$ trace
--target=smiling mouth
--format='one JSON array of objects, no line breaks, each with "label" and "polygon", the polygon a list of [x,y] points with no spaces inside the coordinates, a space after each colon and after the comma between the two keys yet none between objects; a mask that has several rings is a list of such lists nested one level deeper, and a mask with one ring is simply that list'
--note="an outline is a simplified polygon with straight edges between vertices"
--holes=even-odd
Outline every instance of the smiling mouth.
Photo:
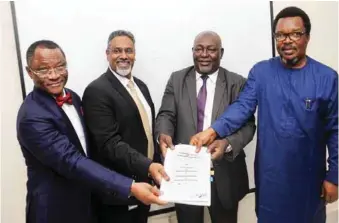
[{"label": "smiling mouth", "polygon": [[118,62],[117,65],[120,69],[129,69],[131,66],[130,62]]},{"label": "smiling mouth", "polygon": [[282,52],[287,55],[292,55],[293,54],[295,50],[293,49],[283,49]]},{"label": "smiling mouth", "polygon": [[59,87],[62,83],[62,81],[59,82],[51,84],[48,84],[49,87]]},{"label": "smiling mouth", "polygon": [[199,61],[199,64],[203,66],[207,66],[210,65],[211,62],[209,61]]}]

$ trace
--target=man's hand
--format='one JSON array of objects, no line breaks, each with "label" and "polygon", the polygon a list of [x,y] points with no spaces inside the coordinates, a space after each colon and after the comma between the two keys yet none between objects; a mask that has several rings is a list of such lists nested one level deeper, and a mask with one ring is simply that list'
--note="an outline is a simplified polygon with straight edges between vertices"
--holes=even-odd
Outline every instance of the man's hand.
[{"label": "man's hand", "polygon": [[165,158],[166,154],[168,148],[173,149],[174,149],[174,145],[173,145],[171,136],[164,134],[160,134],[159,139],[159,144],[161,151],[163,157]]},{"label": "man's hand", "polygon": [[212,160],[220,160],[224,155],[226,149],[229,144],[229,142],[225,139],[221,139],[223,140],[216,140],[211,144],[208,146],[208,150],[207,151],[211,153],[211,156]]},{"label": "man's hand", "polygon": [[326,203],[332,203],[338,200],[338,186],[329,182],[325,180],[323,183],[322,193],[321,197],[323,197],[325,199]]},{"label": "man's hand", "polygon": [[144,183],[133,183],[131,186],[131,194],[136,198],[146,205],[154,204],[163,205],[167,204],[167,202],[161,200],[157,197],[160,195],[160,192],[155,185],[153,188],[150,184]]},{"label": "man's hand", "polygon": [[169,178],[164,169],[163,165],[156,163],[152,163],[149,168],[149,173],[156,182],[159,186],[163,177],[166,181],[169,181]]},{"label": "man's hand", "polygon": [[203,145],[207,145],[207,146],[211,144],[217,136],[217,134],[212,128],[208,128],[208,129],[202,132],[198,133],[192,137],[191,136],[190,144],[195,146],[197,147],[196,152],[200,152],[200,150]]}]

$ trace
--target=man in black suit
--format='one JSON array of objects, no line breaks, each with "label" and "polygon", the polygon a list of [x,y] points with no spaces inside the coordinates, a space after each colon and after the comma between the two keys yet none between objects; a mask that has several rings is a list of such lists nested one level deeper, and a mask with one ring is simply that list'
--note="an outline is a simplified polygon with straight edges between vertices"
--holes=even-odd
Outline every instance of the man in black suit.
[{"label": "man in black suit", "polygon": [[[135,59],[135,40],[133,34],[127,31],[119,30],[111,33],[108,39],[108,44],[106,53],[109,66],[106,72],[87,86],[83,96],[83,101],[84,115],[89,134],[90,148],[89,154],[93,159],[107,167],[116,171],[126,176],[131,177],[137,182],[150,182],[149,176],[153,178],[159,184],[163,176],[166,180],[168,178],[162,165],[157,163],[152,162],[154,154],[153,130],[155,115],[154,106],[147,86],[140,80],[132,75],[131,73]],[[122,222],[127,223],[146,223],[150,206],[142,204],[134,199],[131,199],[127,202],[111,197],[105,196],[98,196],[97,209],[100,223]]]},{"label": "man in black suit", "polygon": [[[206,31],[201,33],[195,38],[194,45],[192,49],[194,65],[173,73],[169,80],[162,100],[162,104],[156,122],[155,135],[159,140],[160,147],[164,157],[168,148],[172,148],[174,144],[188,144],[192,136],[210,126],[211,123],[220,116],[227,106],[236,100],[245,82],[245,78],[235,73],[231,72],[220,66],[220,61],[224,52],[219,35],[210,31]],[[237,132],[232,135],[222,139],[217,140],[209,147],[212,151],[213,167],[211,171],[211,206],[209,210],[211,217],[213,223],[237,223],[238,202],[245,196],[249,188],[248,181],[248,177],[243,148],[251,141],[254,135],[255,129],[254,116],[252,119]],[[183,205],[176,204],[177,215],[179,223],[203,223],[203,208],[198,206]],[[213,159],[217,157],[223,157],[220,159]]]}]

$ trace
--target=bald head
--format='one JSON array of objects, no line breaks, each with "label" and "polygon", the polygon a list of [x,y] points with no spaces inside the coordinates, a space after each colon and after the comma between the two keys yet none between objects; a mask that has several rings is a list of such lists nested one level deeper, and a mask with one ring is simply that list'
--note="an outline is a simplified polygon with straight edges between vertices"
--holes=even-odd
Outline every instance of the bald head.
[{"label": "bald head", "polygon": [[211,31],[204,31],[200,33],[195,37],[194,42],[194,47],[198,41],[199,42],[202,39],[208,38],[212,39],[215,43],[216,44],[221,48],[222,46],[221,39],[219,35],[215,32]]},{"label": "bald head", "polygon": [[216,33],[212,31],[205,31],[200,33],[195,37],[194,44],[193,49],[192,47],[193,52],[193,56],[195,68],[197,72],[203,75],[207,75],[212,74],[218,70],[220,66],[220,61],[223,55],[224,50],[223,50],[220,36]]}]

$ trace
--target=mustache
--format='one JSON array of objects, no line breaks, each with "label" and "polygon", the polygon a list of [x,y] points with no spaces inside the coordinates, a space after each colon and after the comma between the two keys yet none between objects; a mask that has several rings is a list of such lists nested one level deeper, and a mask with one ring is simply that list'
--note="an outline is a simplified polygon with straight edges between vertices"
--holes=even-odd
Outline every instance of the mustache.
[{"label": "mustache", "polygon": [[295,47],[291,45],[283,45],[281,48],[281,50],[296,50],[296,47]]},{"label": "mustache", "polygon": [[130,63],[131,61],[128,59],[120,59],[116,61],[119,62],[126,62]]}]

